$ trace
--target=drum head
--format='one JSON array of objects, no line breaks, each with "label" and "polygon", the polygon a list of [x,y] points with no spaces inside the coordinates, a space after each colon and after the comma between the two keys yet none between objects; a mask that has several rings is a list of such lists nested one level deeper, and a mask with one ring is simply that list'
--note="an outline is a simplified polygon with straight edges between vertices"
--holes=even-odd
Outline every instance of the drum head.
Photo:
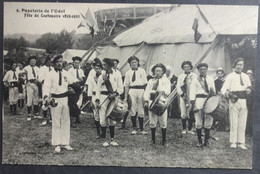
[{"label": "drum head", "polygon": [[111,100],[108,105],[106,110],[106,114],[105,112],[106,117],[111,113],[115,106],[117,101],[116,97],[115,99]]},{"label": "drum head", "polygon": [[205,102],[203,109],[204,112],[208,114],[213,112],[218,106],[220,101],[220,97],[218,96],[212,96],[208,98]]}]

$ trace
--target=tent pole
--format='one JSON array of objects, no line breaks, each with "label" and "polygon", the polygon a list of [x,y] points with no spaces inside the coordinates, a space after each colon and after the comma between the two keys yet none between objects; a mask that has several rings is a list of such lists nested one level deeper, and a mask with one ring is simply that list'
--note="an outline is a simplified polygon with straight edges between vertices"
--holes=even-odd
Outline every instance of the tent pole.
[{"label": "tent pole", "polygon": [[[142,42],[140,46],[135,50],[133,54],[130,55],[132,56],[136,56],[134,55],[138,54],[145,44],[145,42]],[[120,72],[127,64],[127,59],[120,68]]]}]

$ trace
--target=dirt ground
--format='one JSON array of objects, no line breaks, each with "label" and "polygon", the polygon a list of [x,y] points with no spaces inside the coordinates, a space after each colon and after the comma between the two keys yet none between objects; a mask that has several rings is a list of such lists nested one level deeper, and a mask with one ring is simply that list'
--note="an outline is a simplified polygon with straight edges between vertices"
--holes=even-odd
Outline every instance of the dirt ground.
[{"label": "dirt ground", "polygon": [[[47,165],[62,165],[115,166],[170,167],[205,168],[243,168],[250,169],[252,165],[252,138],[247,136],[246,141],[249,150],[233,149],[229,149],[229,133],[212,131],[212,136],[220,138],[219,142],[212,139],[210,141],[210,147],[198,148],[196,146],[197,140],[196,135],[187,134],[182,136],[180,132],[181,130],[181,123],[179,119],[168,118],[167,139],[168,146],[164,148],[161,144],[161,131],[157,127],[156,145],[150,145],[151,136],[149,126],[144,127],[148,131],[148,135],[130,135],[131,129],[131,122],[129,117],[127,121],[126,130],[118,130],[120,123],[116,124],[115,136],[115,140],[119,143],[119,147],[102,147],[102,140],[96,140],[96,133],[93,122],[93,118],[85,115],[81,115],[82,124],[77,124],[77,128],[71,128],[71,146],[75,149],[71,151],[62,150],[60,154],[54,154],[54,148],[51,144],[51,126],[50,122],[47,126],[41,127],[41,119],[33,119],[30,122],[26,121],[26,109],[18,110],[20,114],[14,116],[9,114],[9,108],[5,102],[4,107],[3,130],[3,137],[2,160],[3,164],[24,164]],[[109,132],[107,134],[109,138]]]}]

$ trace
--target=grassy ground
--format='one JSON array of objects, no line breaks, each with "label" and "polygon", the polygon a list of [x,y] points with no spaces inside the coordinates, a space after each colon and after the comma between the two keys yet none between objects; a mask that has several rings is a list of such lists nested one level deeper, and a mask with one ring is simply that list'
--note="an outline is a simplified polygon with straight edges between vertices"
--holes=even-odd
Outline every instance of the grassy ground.
[{"label": "grassy ground", "polygon": [[2,160],[4,164],[26,164],[49,165],[79,165],[102,166],[124,166],[163,167],[213,168],[251,168],[252,164],[252,138],[248,137],[246,139],[248,150],[234,149],[229,149],[229,133],[225,132],[217,132],[213,131],[212,134],[220,139],[220,141],[210,140],[210,148],[196,148],[197,139],[195,135],[186,135],[180,136],[181,124],[180,120],[174,119],[168,119],[167,137],[168,147],[164,147],[160,144],[161,140],[161,131],[157,128],[156,145],[150,145],[150,129],[146,125],[146,129],[149,135],[130,135],[131,129],[131,123],[129,117],[127,121],[127,130],[118,130],[120,124],[117,124],[115,134],[116,140],[120,146],[118,147],[111,147],[103,148],[101,140],[96,140],[96,132],[93,123],[93,119],[85,116],[81,116],[82,123],[77,125],[77,128],[71,129],[71,145],[75,151],[67,151],[63,150],[60,154],[54,154],[54,147],[50,145],[51,135],[51,124],[44,127],[40,126],[41,120],[37,119],[33,119],[29,122],[26,121],[26,113],[25,109],[21,110],[19,115],[14,116],[9,114],[9,107],[5,107],[4,111],[3,128],[3,143]]}]

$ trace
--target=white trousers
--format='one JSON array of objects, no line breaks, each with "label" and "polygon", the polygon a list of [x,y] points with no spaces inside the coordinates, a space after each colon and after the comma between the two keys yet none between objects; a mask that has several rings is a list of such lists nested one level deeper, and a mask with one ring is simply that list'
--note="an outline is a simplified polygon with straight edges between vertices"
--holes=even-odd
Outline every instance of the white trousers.
[{"label": "white trousers", "polygon": [[[207,98],[196,98],[195,102],[195,106],[199,111],[195,113],[194,112],[195,122],[195,127],[198,129],[200,129],[204,127],[204,128],[209,129],[212,127],[213,122],[213,118],[212,116],[208,114],[204,114],[202,109],[203,109],[204,104]],[[204,124],[203,122],[204,120]]]},{"label": "white trousers", "polygon": [[68,103],[68,97],[63,97],[65,98],[55,98],[55,99],[58,103],[59,104],[55,107],[51,107],[52,121],[52,145],[69,145],[70,135],[70,119]]},{"label": "white trousers", "polygon": [[130,89],[129,91],[129,95],[131,99],[132,103],[131,109],[130,112],[130,116],[135,116],[137,111],[138,115],[138,117],[144,117],[144,106],[143,97],[144,89]]},{"label": "white trousers", "polygon": [[9,89],[9,101],[10,105],[16,104],[18,100],[19,90],[18,92],[18,87],[12,87],[10,88]]},{"label": "white trousers", "polygon": [[183,98],[181,97],[179,97],[179,102],[180,100],[179,106],[180,104],[181,117],[182,119],[186,119],[189,118],[190,107],[186,107],[186,104]]},{"label": "white trousers", "polygon": [[231,103],[233,102],[229,101],[229,106],[230,124],[230,142],[233,143],[240,143],[244,144],[245,142],[245,134],[246,126],[248,111],[246,104],[246,99],[240,99],[235,103]]},{"label": "white trousers", "polygon": [[27,106],[38,105],[39,95],[38,90],[39,92],[38,87],[35,83],[29,83],[31,82],[27,83],[26,87],[27,91]]},{"label": "white trousers", "polygon": [[[159,121],[160,127],[163,128],[167,128],[167,120],[168,116],[168,112],[167,110],[160,116],[159,116],[156,114],[150,111],[149,112],[150,128],[155,128],[157,126],[157,122]],[[149,103],[149,107],[151,105],[152,101],[150,101]]]},{"label": "white trousers", "polygon": [[99,110],[100,121],[100,125],[103,127],[107,127],[108,125],[110,126],[114,126],[116,123],[116,121],[111,119],[107,117],[106,118],[105,112],[106,114],[106,110],[110,101],[108,98],[103,104],[103,102],[107,97],[109,95],[102,95],[101,93],[100,100],[100,104],[102,104],[101,108]]}]

